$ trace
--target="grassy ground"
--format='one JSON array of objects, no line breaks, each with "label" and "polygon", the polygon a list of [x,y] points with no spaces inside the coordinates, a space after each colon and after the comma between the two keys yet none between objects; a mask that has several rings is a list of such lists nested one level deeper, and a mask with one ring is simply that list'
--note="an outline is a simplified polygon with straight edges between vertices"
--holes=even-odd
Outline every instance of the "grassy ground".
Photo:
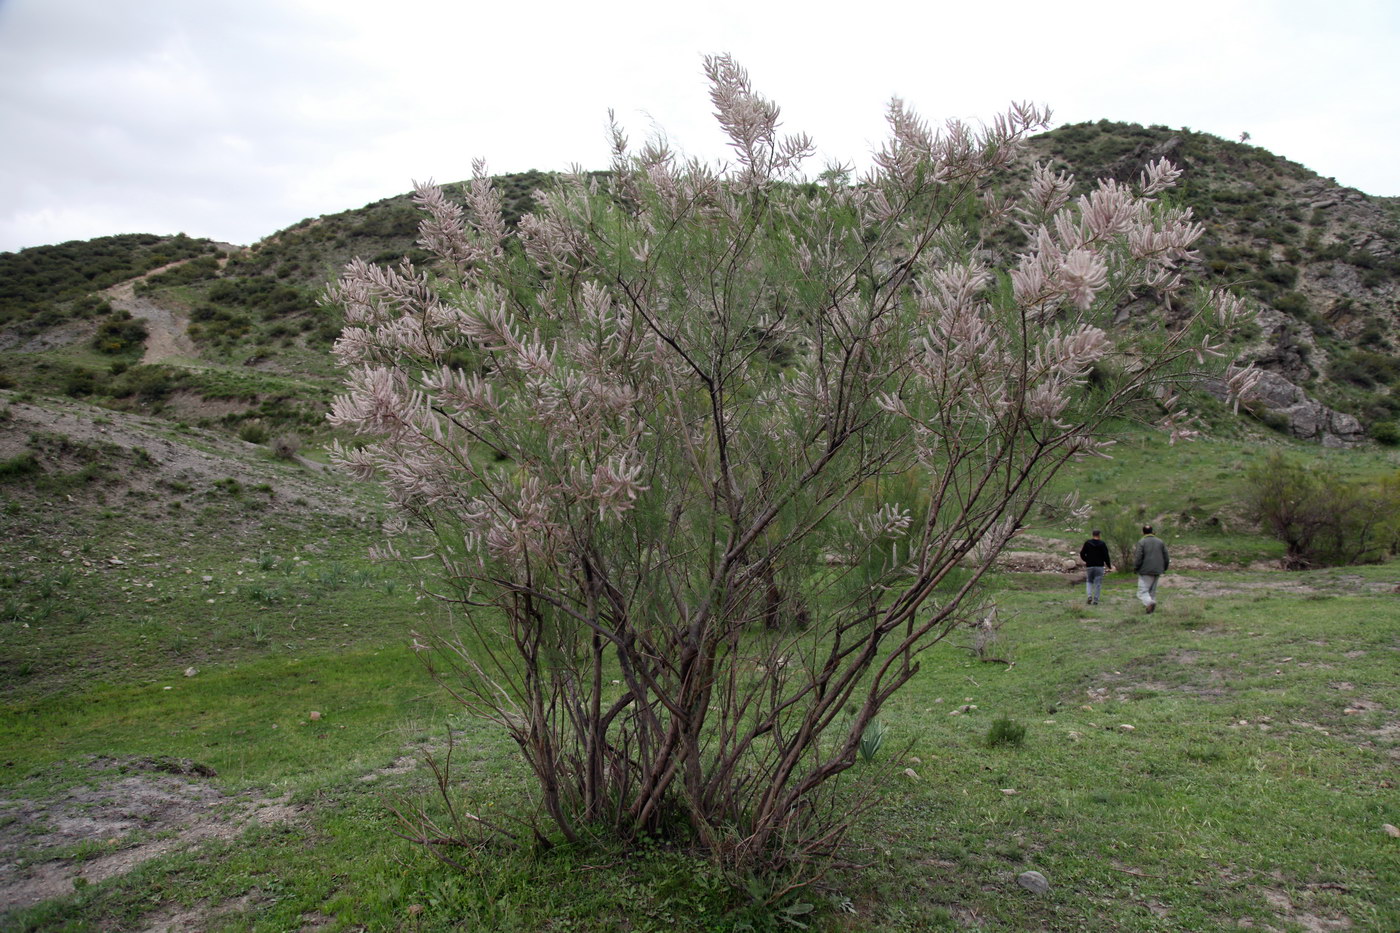
[{"label": "grassy ground", "polygon": [[[778,879],[725,877],[697,858],[662,846],[631,854],[600,847],[481,851],[452,870],[396,836],[395,801],[429,798],[433,783],[421,755],[454,736],[454,792],[470,810],[510,814],[531,787],[522,760],[501,732],[459,716],[412,657],[409,632],[442,621],[411,572],[367,561],[382,506],[320,509],[288,490],[317,475],[313,465],[269,462],[253,444],[246,464],[198,432],[174,432],[143,447],[39,445],[46,472],[0,476],[0,866],[0,928],[7,930],[793,930],[1025,930],[1400,930],[1400,841],[1384,830],[1400,821],[1394,787],[1400,754],[1400,614],[1395,611],[1400,564],[1303,573],[1189,569],[1164,578],[1160,611],[1145,617],[1126,574],[1110,575],[1103,606],[1090,609],[1060,575],[1005,574],[991,583],[1005,623],[993,653],[1014,664],[978,662],[957,634],[928,654],[923,670],[882,715],[889,732],[875,765],[858,765],[847,784],[877,802],[851,839],[857,863],[765,908]],[[1141,500],[1174,547],[1238,568],[1268,558],[1275,546],[1237,527],[1232,509],[1257,445],[1218,440],[1174,451],[1150,437],[1124,443],[1114,461],[1087,465],[1061,483],[1105,510]],[[1318,468],[1373,476],[1395,467],[1393,453],[1316,454]],[[166,440],[219,468],[181,481]],[[1033,532],[1074,552],[1082,536],[1048,516]],[[995,720],[1026,730],[1020,744],[986,745]],[[1050,891],[1034,895],[1015,880],[1028,869],[1044,874]],[[361,502],[362,492],[341,484],[326,503]],[[119,436],[122,415],[100,426]]]},{"label": "grassy ground", "polygon": [[[1004,670],[949,656],[899,702],[922,773],[879,820],[886,891],[904,890],[900,912],[914,928],[978,924],[1003,929],[1228,929],[1247,923],[1281,929],[1396,928],[1400,846],[1382,830],[1400,811],[1392,788],[1400,747],[1395,713],[1400,697],[1393,674],[1400,641],[1392,594],[1342,595],[1363,587],[1323,576],[1314,595],[1278,597],[1266,589],[1204,598],[1172,595],[1168,576],[1162,609],[1149,619],[1132,599],[1127,578],[1116,580],[1100,609],[1022,581],[1004,597],[1016,666]],[[1003,715],[1028,727],[1021,748],[984,749],[989,720]],[[1051,879],[1051,894],[1038,898],[1014,887],[1011,876],[1031,868]],[[1359,576],[1390,588],[1400,574],[1393,566]],[[952,704],[976,704],[977,710],[950,716]]]},{"label": "grassy ground", "polygon": [[[732,883],[680,852],[553,851],[546,854],[489,852],[452,871],[394,836],[388,800],[430,788],[425,769],[407,770],[403,759],[456,729],[461,792],[473,807],[508,809],[528,785],[517,754],[492,730],[457,718],[421,673],[398,634],[423,620],[411,595],[383,593],[382,581],[348,581],[333,589],[273,564],[254,585],[281,585],[324,609],[293,646],[274,640],[231,661],[214,651],[189,678],[152,652],[111,668],[102,680],[61,673],[64,690],[19,690],[3,710],[1,794],[9,800],[45,800],[100,779],[94,761],[188,758],[219,773],[203,780],[225,793],[287,800],[297,816],[149,860],[133,870],[4,917],[6,930],[145,929],[155,920],[193,917],[210,930],[363,929],[789,929],[793,920],[827,930],[1022,929],[1394,929],[1400,927],[1400,843],[1382,830],[1400,819],[1393,786],[1400,750],[1396,565],[1313,573],[1168,576],[1159,612],[1148,619],[1131,597],[1128,577],[1111,577],[1103,607],[1090,609],[1057,577],[1017,575],[997,581],[1006,622],[1000,649],[1015,665],[980,663],[951,639],[930,654],[924,671],[887,711],[882,767],[857,768],[854,785],[876,782],[878,804],[854,841],[864,869],[844,871],[769,911],[747,905]],[[990,723],[1003,716],[1027,728],[1022,745],[985,746]],[[117,630],[131,621],[91,617],[91,637],[107,632],[119,653],[132,649]],[[1018,873],[1034,869],[1050,880],[1050,893],[1035,895],[1015,884]],[[103,851],[88,846],[66,853],[77,868]],[[18,855],[36,864],[54,854],[32,845]],[[139,831],[106,844],[118,850],[142,842]],[[169,625],[146,634],[158,643],[180,634]]]},{"label": "grassy ground", "polygon": [[1130,541],[1135,541],[1142,522],[1152,523],[1169,545],[1180,546],[1203,559],[1225,565],[1245,565],[1276,560],[1284,554],[1281,543],[1258,534],[1244,509],[1249,471],[1265,462],[1270,455],[1279,451],[1295,457],[1320,474],[1347,481],[1373,481],[1400,471],[1400,451],[1390,448],[1336,450],[1300,445],[1269,435],[1244,438],[1204,438],[1172,446],[1161,433],[1134,431],[1123,425],[1119,443],[1110,449],[1113,460],[1089,460],[1061,473],[1052,488],[1055,498],[1075,494],[1093,510],[1090,518],[1071,535],[1057,514],[1045,515],[1032,531],[1046,536],[1063,538],[1074,554],[1090,527],[1113,528],[1115,521],[1123,525]]}]

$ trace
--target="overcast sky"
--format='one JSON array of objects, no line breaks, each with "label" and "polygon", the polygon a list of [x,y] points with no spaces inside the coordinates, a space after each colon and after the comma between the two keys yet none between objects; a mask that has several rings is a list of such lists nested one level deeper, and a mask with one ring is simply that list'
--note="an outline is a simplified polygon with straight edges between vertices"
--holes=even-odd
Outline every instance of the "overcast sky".
[{"label": "overcast sky", "polygon": [[946,2],[710,0],[690,5],[638,0],[433,3],[423,0],[0,0],[0,251],[120,233],[176,231],[246,245],[308,216],[337,212],[405,191],[413,179],[461,180],[479,156],[496,172],[607,165],[606,113],[611,106],[636,143],[660,129],[686,153],[719,160],[726,150],[710,116],[701,56],[726,50],[750,70],[756,89],[782,105],[786,130],[809,132],[821,147],[812,175],[829,159],[860,163],[884,135],[883,106],[898,94],[930,120],[988,118],[1016,99],[1049,104],[1058,124],[1103,118],[1208,131],[1230,139],[1249,131],[1252,142],[1372,195],[1400,196],[1400,4],[1390,0],[1103,2]]}]

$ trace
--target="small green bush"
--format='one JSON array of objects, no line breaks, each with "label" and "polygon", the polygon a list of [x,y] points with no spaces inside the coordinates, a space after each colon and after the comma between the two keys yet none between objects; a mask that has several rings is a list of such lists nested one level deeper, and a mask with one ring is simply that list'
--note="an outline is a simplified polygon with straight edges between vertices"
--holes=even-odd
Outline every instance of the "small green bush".
[{"label": "small green bush", "polygon": [[1287,291],[1277,296],[1273,302],[1276,309],[1282,312],[1298,318],[1307,318],[1311,311],[1309,300],[1301,293],[1296,291]]},{"label": "small green bush", "polygon": [[144,321],[132,318],[129,312],[122,311],[113,315],[100,326],[92,342],[93,348],[103,353],[114,355],[127,353],[142,347],[148,336],[148,331]]},{"label": "small green bush", "polygon": [[1133,552],[1136,542],[1141,538],[1141,528],[1146,516],[1132,513],[1125,509],[1095,511],[1093,518],[1093,525],[1102,531],[1104,540],[1110,549],[1116,569],[1120,570],[1131,569]]},{"label": "small green bush", "polygon": [[93,371],[83,368],[75,368],[68,373],[63,382],[63,390],[66,395],[76,398],[92,395],[99,387],[97,376]]},{"label": "small green bush", "polygon": [[992,722],[984,741],[987,748],[994,748],[1003,746],[1018,747],[1023,746],[1027,731],[1027,726],[1006,717],[1000,717]]},{"label": "small green bush", "polygon": [[41,472],[42,468],[32,452],[25,452],[12,458],[0,462],[0,482],[11,480]]},{"label": "small green bush", "polygon": [[163,400],[180,386],[180,376],[168,367],[157,365],[139,365],[132,367],[113,380],[110,391],[114,397],[125,398],[134,396],[144,401],[150,402]]},{"label": "small green bush", "polygon": [[1400,481],[1369,484],[1347,482],[1277,453],[1247,471],[1246,504],[1256,521],[1285,545],[1285,564],[1292,569],[1365,563],[1380,560],[1400,533]]},{"label": "small green bush", "polygon": [[1289,265],[1270,265],[1261,270],[1262,278],[1271,283],[1286,288],[1290,288],[1297,282],[1298,274],[1297,268]]},{"label": "small green bush", "polygon": [[1377,423],[1371,426],[1370,433],[1373,439],[1386,446],[1395,446],[1400,443],[1400,422],[1388,421]]},{"label": "small green bush", "polygon": [[238,432],[239,438],[246,442],[254,444],[262,444],[266,442],[268,438],[268,433],[265,427],[255,422],[247,422],[242,425]]}]

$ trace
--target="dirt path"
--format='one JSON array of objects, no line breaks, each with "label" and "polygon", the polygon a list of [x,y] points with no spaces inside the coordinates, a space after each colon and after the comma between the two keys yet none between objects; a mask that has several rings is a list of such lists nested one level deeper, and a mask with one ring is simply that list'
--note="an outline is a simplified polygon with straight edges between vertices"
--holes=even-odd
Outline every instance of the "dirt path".
[{"label": "dirt path", "polygon": [[198,358],[198,352],[188,333],[188,319],[185,315],[159,305],[135,294],[135,283],[183,264],[185,260],[153,270],[145,275],[119,284],[104,291],[104,295],[114,308],[126,311],[146,323],[148,332],[142,364],[151,364],[179,358],[190,360]]}]

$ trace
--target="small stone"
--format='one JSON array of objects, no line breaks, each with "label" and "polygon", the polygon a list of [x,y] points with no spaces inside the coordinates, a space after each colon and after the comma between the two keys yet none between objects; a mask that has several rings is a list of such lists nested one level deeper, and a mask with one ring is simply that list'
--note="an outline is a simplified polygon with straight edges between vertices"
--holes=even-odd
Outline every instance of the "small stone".
[{"label": "small stone", "polygon": [[919,779],[917,772],[912,768],[906,768],[903,772],[904,775],[909,778],[915,780]]},{"label": "small stone", "polygon": [[1083,711],[1092,712],[1094,708],[1090,705],[1083,705],[1079,708]]},{"label": "small stone", "polygon": [[1383,825],[1383,830],[1388,835],[1395,838],[1400,838],[1400,827],[1388,823]]},{"label": "small stone", "polygon": [[309,713],[309,719],[313,721],[317,721],[321,719],[321,713],[318,711],[313,711]]},{"label": "small stone", "polygon": [[1135,726],[1128,724],[1120,724],[1118,728],[1124,732],[1131,732],[1135,731]]},{"label": "small stone", "polygon": [[1026,871],[1017,876],[1016,881],[1021,887],[1036,894],[1043,894],[1048,893],[1050,886],[1044,875],[1037,871]]},{"label": "small stone", "polygon": [[911,756],[909,760],[912,764],[922,764],[921,758],[917,756]]},{"label": "small stone", "polygon": [[197,668],[193,667],[189,667],[184,670],[184,676],[188,678],[196,676],[199,672]]},{"label": "small stone", "polygon": [[1018,794],[1018,791],[1014,788],[1004,788],[999,790],[1001,794],[1008,796],[1014,796]]},{"label": "small stone", "polygon": [[164,685],[163,690],[168,691],[174,689],[170,686],[165,686]]},{"label": "small stone", "polygon": [[949,711],[948,715],[953,716],[961,715],[962,711],[959,709]]},{"label": "small stone", "polygon": [[1073,741],[1079,741],[1082,737],[1082,733],[1075,731],[1070,731],[1067,736]]},{"label": "small stone", "polygon": [[212,581],[214,576],[210,575],[202,575],[201,577],[202,581],[207,583]]}]

